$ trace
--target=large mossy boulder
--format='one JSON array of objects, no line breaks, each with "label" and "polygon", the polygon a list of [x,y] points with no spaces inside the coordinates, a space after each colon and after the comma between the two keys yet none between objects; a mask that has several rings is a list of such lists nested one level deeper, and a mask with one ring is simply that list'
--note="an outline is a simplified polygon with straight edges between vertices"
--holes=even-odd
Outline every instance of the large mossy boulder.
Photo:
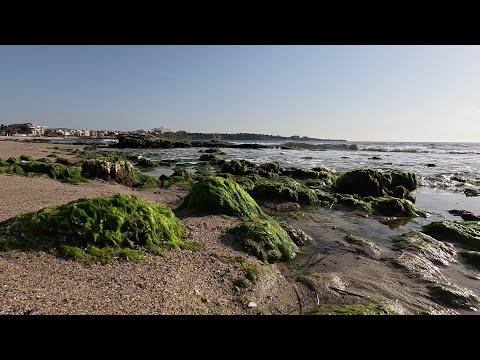
[{"label": "large mossy boulder", "polygon": [[446,220],[442,221],[437,221],[423,226],[423,232],[441,241],[456,243],[460,244],[472,250],[480,250],[480,223],[476,221],[451,221]]},{"label": "large mossy boulder", "polygon": [[344,173],[338,177],[335,183],[335,188],[337,192],[349,194],[357,194],[363,196],[371,196],[375,197],[384,196],[394,196],[399,197],[400,193],[404,197],[408,196],[410,191],[416,190],[418,186],[418,181],[415,173],[408,171],[398,171],[382,172],[372,169],[355,169]]},{"label": "large mossy boulder", "polygon": [[253,198],[238,184],[235,181],[219,177],[210,177],[194,184],[182,203],[181,208],[189,210],[196,213],[211,214],[217,214],[234,216],[252,219],[265,216]]},{"label": "large mossy boulder", "polygon": [[228,232],[233,235],[237,242],[240,243],[246,252],[259,258],[260,260],[271,263],[293,259],[299,249],[288,234],[277,222],[270,220],[254,219],[256,220],[245,221],[240,224],[229,229]]},{"label": "large mossy boulder", "polygon": [[85,161],[82,165],[81,175],[87,178],[98,178],[109,181],[113,181],[130,187],[136,184],[134,176],[134,172],[132,164],[128,161],[123,161],[123,160],[112,162],[96,159],[91,159]]},{"label": "large mossy boulder", "polygon": [[168,206],[145,201],[135,196],[118,194],[110,197],[88,198],[76,200],[57,207],[47,208],[34,212],[14,217],[2,223],[0,234],[2,248],[37,249],[41,250],[52,249],[57,251],[61,254],[83,259],[99,257],[109,254],[123,256],[134,255],[139,248],[143,248],[149,252],[156,253],[161,252],[162,247],[177,247],[183,244],[183,238],[188,230],[173,213]]}]

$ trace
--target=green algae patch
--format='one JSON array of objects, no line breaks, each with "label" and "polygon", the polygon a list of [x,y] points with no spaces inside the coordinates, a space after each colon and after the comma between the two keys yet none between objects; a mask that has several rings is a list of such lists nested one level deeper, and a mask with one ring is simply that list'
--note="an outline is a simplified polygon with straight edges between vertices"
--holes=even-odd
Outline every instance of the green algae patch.
[{"label": "green algae patch", "polygon": [[244,218],[252,219],[265,216],[253,198],[238,184],[234,181],[219,177],[210,177],[194,184],[182,203],[181,208],[190,210],[195,213],[229,215]]},{"label": "green algae patch", "polygon": [[322,304],[315,307],[311,312],[312,315],[397,315],[397,313],[393,310],[387,306],[373,301],[364,301],[364,302],[353,304]]},{"label": "green algae patch", "polygon": [[64,158],[57,158],[56,163],[69,166],[74,166],[75,164],[75,162],[71,160]]},{"label": "green algae patch", "polygon": [[246,252],[259,258],[260,260],[271,263],[293,259],[299,250],[297,246],[292,240],[286,231],[276,222],[272,221],[257,219],[256,220],[246,221],[238,225],[228,229],[228,233],[232,234],[238,243],[240,243]]},{"label": "green algae patch", "polygon": [[166,248],[190,247],[191,242],[184,239],[187,229],[173,213],[168,206],[145,201],[135,196],[118,194],[110,197],[88,198],[76,200],[57,207],[46,208],[39,211],[17,216],[3,222],[0,228],[0,247],[4,250],[15,248],[37,250],[49,250],[57,254],[81,260],[95,259],[106,260],[110,258],[119,257],[131,259],[137,259],[144,253],[162,254]]},{"label": "green algae patch", "polygon": [[8,164],[4,162],[0,163],[0,173],[9,174],[25,175],[29,173],[36,174],[45,174],[54,179],[57,179],[74,184],[84,181],[86,180],[81,176],[79,168],[60,164],[35,161],[22,162],[12,158],[7,160]]},{"label": "green algae patch", "polygon": [[427,286],[433,299],[438,302],[445,305],[455,308],[464,309],[478,309],[480,302],[477,296],[470,290],[465,288],[461,288],[451,283],[430,282]]},{"label": "green algae patch", "polygon": [[446,220],[442,221],[437,221],[423,226],[423,232],[437,239],[437,240],[457,243],[473,250],[480,250],[480,224],[476,221],[451,221]]},{"label": "green algae patch", "polygon": [[480,252],[476,251],[461,251],[460,250],[459,255],[466,260],[466,262],[480,269]]}]

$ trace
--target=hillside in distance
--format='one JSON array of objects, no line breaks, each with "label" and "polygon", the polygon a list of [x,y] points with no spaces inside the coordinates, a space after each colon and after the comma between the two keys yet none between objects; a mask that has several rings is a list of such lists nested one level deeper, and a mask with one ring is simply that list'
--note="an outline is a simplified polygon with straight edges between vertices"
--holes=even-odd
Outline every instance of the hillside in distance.
[{"label": "hillside in distance", "polygon": [[342,139],[323,139],[304,136],[298,136],[296,135],[287,137],[285,136],[263,134],[243,133],[196,133],[184,131],[176,131],[162,134],[162,136],[169,138],[180,140],[244,140],[279,141],[277,140],[284,141],[347,141]]}]

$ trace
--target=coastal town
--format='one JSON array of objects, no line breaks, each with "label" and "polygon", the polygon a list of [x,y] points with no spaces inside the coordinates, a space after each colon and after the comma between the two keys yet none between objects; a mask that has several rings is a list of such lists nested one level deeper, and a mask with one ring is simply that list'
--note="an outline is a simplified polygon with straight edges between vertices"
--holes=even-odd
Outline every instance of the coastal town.
[{"label": "coastal town", "polygon": [[[112,130],[101,130],[83,129],[61,128],[50,128],[44,125],[39,125],[28,122],[26,123],[21,123],[5,125],[3,124],[0,125],[0,136],[27,137],[63,137],[65,138],[70,137],[93,138],[114,138],[122,131]],[[146,129],[139,130],[144,133],[159,134],[165,134],[172,131],[169,129],[161,127],[160,128]]]}]

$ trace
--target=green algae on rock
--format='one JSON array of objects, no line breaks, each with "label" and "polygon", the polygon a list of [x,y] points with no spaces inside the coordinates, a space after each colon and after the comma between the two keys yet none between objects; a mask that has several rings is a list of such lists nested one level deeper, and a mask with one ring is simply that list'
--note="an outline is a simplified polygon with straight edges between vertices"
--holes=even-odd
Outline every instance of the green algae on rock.
[{"label": "green algae on rock", "polygon": [[137,160],[137,164],[139,167],[146,168],[154,168],[159,166],[159,163],[156,161],[145,157],[141,157]]},{"label": "green algae on rock", "polygon": [[80,168],[58,164],[35,161],[20,161],[14,158],[10,158],[5,162],[0,162],[0,173],[24,175],[29,173],[38,174],[47,174],[50,178],[62,180],[71,183],[77,183],[86,180],[80,175]]},{"label": "green algae on rock", "polygon": [[33,161],[33,158],[31,156],[27,155],[21,155],[20,158],[20,160],[29,161]]},{"label": "green algae on rock", "polygon": [[253,219],[259,217],[265,217],[265,215],[251,196],[238,184],[234,181],[216,176],[198,182],[194,184],[182,203],[180,207],[198,213],[227,215]]},{"label": "green algae on rock", "polygon": [[339,176],[335,183],[335,188],[337,192],[351,194],[358,194],[362,196],[372,196],[376,197],[380,196],[391,195],[398,196],[396,187],[401,187],[408,191],[416,190],[418,186],[418,180],[416,174],[410,171],[399,171],[381,172],[377,170],[366,168],[368,169],[355,169],[344,173]]},{"label": "green algae on rock", "polygon": [[256,220],[245,221],[240,224],[229,229],[228,233],[232,234],[248,253],[255,256],[263,261],[271,263],[293,259],[299,250],[297,246],[293,241],[288,234],[277,222],[270,220],[254,219]]},{"label": "green algae on rock", "polygon": [[188,241],[184,239],[187,229],[173,213],[168,206],[145,201],[135,196],[119,194],[109,197],[89,198],[79,199],[57,207],[46,208],[39,211],[16,216],[2,223],[1,230],[0,244],[3,249],[16,248],[38,250],[53,250],[62,255],[80,259],[101,258],[109,255],[133,258],[142,252],[161,253],[163,248],[174,248],[190,245]]},{"label": "green algae on rock", "polygon": [[383,215],[388,216],[411,217],[416,217],[419,215],[427,216],[424,211],[418,209],[410,200],[391,197],[381,197],[375,199],[372,204],[372,210],[377,213]]},{"label": "green algae on rock", "polygon": [[280,225],[287,233],[295,244],[298,246],[301,246],[312,242],[312,238],[308,235],[302,230],[298,228],[296,228],[289,224],[285,222],[281,222]]},{"label": "green algae on rock", "polygon": [[423,226],[423,232],[434,237],[438,240],[456,243],[458,243],[473,250],[480,250],[480,224],[476,221],[451,221],[445,220],[443,221],[437,221]]}]

